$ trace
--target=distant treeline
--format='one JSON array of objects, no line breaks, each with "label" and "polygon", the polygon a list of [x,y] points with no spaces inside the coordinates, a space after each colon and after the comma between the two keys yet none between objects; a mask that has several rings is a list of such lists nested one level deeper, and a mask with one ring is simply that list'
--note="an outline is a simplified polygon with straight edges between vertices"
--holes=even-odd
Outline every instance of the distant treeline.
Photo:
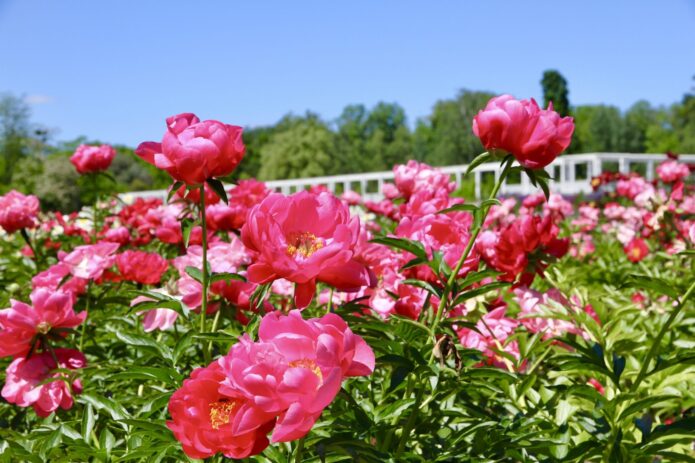
[{"label": "distant treeline", "polygon": [[[494,94],[489,92],[462,90],[454,98],[437,101],[429,115],[409,124],[404,109],[396,103],[379,103],[371,108],[360,105],[348,105],[337,119],[327,120],[312,112],[301,115],[288,114],[274,125],[246,128],[243,136],[248,152],[235,175],[266,180],[385,170],[391,169],[393,165],[415,159],[433,165],[446,165],[466,163],[483,150],[471,129],[472,118]],[[667,152],[695,153],[695,93],[686,93],[682,100],[667,107],[655,107],[646,101],[638,101],[626,111],[607,105],[570,105],[568,83],[559,72],[550,70],[544,73],[541,82],[545,106],[551,99],[557,112],[575,117],[576,131],[569,153],[598,152]],[[68,159],[79,143],[99,143],[84,137],[69,142],[53,143],[50,132],[32,124],[29,109],[23,99],[15,95],[6,94],[0,97],[0,193],[14,188],[40,197],[45,208],[73,210],[81,205],[89,195],[88,185],[84,185],[80,194],[78,177]],[[116,146],[119,153],[109,170],[115,181],[114,190],[119,191],[165,188],[170,183],[167,175],[138,159],[133,153],[133,147]],[[244,121],[223,121],[237,124]]]}]

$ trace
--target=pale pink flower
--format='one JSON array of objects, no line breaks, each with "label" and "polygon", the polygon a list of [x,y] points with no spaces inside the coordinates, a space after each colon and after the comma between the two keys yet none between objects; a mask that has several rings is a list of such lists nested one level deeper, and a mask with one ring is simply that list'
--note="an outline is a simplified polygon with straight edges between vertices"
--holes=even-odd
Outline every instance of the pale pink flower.
[{"label": "pale pink flower", "polygon": [[89,280],[98,279],[103,273],[107,269],[113,266],[116,258],[114,254],[119,247],[119,243],[105,242],[101,242],[93,245],[84,245],[76,247],[73,251],[61,258],[61,262],[70,266],[70,273],[76,277]]}]

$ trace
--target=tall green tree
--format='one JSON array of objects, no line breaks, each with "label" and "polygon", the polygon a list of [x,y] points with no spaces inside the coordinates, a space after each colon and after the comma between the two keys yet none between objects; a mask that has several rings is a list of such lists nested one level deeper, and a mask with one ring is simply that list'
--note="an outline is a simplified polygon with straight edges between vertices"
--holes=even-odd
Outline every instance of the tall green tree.
[{"label": "tall green tree", "polygon": [[258,174],[259,179],[264,180],[296,178],[320,176],[328,172],[333,161],[334,135],[325,123],[316,116],[310,114],[303,118],[296,120],[286,129],[273,134],[271,138],[261,149],[261,167]]},{"label": "tall green tree", "polygon": [[433,165],[442,165],[463,164],[471,161],[483,148],[479,140],[472,132],[472,124],[473,118],[487,103],[495,94],[486,92],[462,90],[454,100],[441,100],[436,103],[430,116],[419,121],[414,144],[417,148],[416,158]]},{"label": "tall green tree", "polygon": [[3,185],[8,185],[12,178],[13,170],[21,158],[27,155],[27,140],[30,134],[30,109],[23,99],[14,95],[8,93],[0,95],[0,183]]},{"label": "tall green tree", "polygon": [[567,116],[570,112],[570,104],[568,96],[569,93],[567,80],[556,70],[546,70],[543,74],[541,81],[545,108],[552,101],[554,110],[562,116]]}]

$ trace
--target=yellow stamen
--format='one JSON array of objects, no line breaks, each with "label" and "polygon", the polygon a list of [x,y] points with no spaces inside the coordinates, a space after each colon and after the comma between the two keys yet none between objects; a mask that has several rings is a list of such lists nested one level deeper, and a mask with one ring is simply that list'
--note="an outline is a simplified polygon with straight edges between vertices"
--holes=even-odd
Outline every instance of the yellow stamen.
[{"label": "yellow stamen", "polygon": [[313,360],[309,359],[302,359],[298,360],[292,361],[287,365],[292,368],[305,368],[310,370],[318,377],[320,382],[323,383],[323,378],[322,373],[320,369]]},{"label": "yellow stamen", "polygon": [[210,422],[213,429],[218,430],[221,425],[224,425],[229,423],[232,412],[236,406],[236,401],[219,401],[217,402],[213,402],[209,404],[210,408],[209,417],[210,415]]},{"label": "yellow stamen", "polygon": [[299,254],[305,258],[309,257],[318,250],[324,247],[324,243],[315,235],[309,232],[303,232],[299,233],[291,233],[288,238],[287,254],[295,258]]}]

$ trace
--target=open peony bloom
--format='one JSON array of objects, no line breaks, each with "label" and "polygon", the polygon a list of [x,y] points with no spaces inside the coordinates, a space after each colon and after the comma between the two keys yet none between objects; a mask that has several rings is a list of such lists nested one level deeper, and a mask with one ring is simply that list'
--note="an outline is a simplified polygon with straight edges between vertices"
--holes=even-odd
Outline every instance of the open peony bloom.
[{"label": "open peony bloom", "polygon": [[473,122],[473,131],[480,139],[486,149],[500,149],[512,154],[522,166],[532,169],[539,169],[548,165],[569,146],[574,128],[573,118],[569,117],[562,117],[552,109],[551,103],[546,111],[540,108],[534,100],[516,100],[512,95],[501,95],[490,100],[484,109],[475,116]]},{"label": "open peony bloom", "polygon": [[8,233],[13,233],[18,230],[26,228],[34,228],[37,224],[37,217],[39,210],[39,201],[37,197],[32,195],[25,195],[19,192],[13,190],[0,197],[0,226]]},{"label": "open peony bloom", "polygon": [[116,257],[113,255],[119,247],[119,243],[105,242],[101,242],[93,245],[86,245],[78,246],[71,252],[61,258],[61,262],[70,266],[70,272],[73,276],[84,279],[95,279],[100,278],[104,271],[114,265]]},{"label": "open peony bloom", "polygon": [[111,145],[91,146],[83,144],[78,146],[75,152],[70,158],[71,163],[74,165],[78,173],[83,174],[94,173],[107,170],[116,155],[115,149]]},{"label": "open peony bloom", "polygon": [[116,256],[116,264],[119,271],[124,280],[150,285],[158,284],[168,267],[168,261],[158,254],[140,251],[128,250]]},{"label": "open peony bloom", "polygon": [[190,185],[200,185],[210,178],[230,175],[245,155],[245,148],[242,138],[242,128],[213,120],[202,121],[192,113],[183,113],[166,118],[167,128],[161,143],[151,142],[141,143],[135,151],[137,155],[149,163],[168,172],[174,179]]},{"label": "open peony bloom", "polygon": [[257,283],[266,283],[282,278],[296,283],[295,303],[298,308],[306,307],[314,296],[317,280],[331,285],[342,291],[357,291],[362,287],[372,285],[372,275],[368,269],[354,258],[354,248],[359,236],[359,219],[355,217],[351,219],[348,206],[330,193],[313,194],[303,191],[292,195],[271,194],[260,204],[251,209],[241,233],[242,240],[248,248],[259,253],[257,259],[248,269],[248,280]]},{"label": "open peony bloom", "polygon": [[29,358],[17,358],[8,367],[6,371],[6,381],[2,391],[2,397],[8,401],[21,407],[27,407],[32,406],[39,417],[46,417],[59,408],[68,410],[73,404],[73,393],[79,393],[83,390],[79,379],[72,380],[63,372],[53,372],[56,368],[75,370],[86,366],[86,360],[83,354],[76,350],[59,348],[54,350],[55,360],[50,352],[44,352],[33,355]]},{"label": "open peony bloom", "polygon": [[[298,439],[307,434],[326,406],[330,404],[339,391],[343,378],[350,376],[365,376],[372,373],[375,365],[374,353],[362,338],[354,334],[340,317],[334,314],[328,314],[320,318],[304,320],[298,310],[292,310],[289,315],[282,315],[276,312],[266,315],[261,322],[259,329],[259,342],[254,343],[247,337],[242,338],[219,363],[226,375],[221,392],[231,394],[239,393],[251,399],[263,412],[279,416],[272,436],[272,442],[284,442]],[[240,424],[239,432],[245,432],[259,423],[251,421]]]},{"label": "open peony bloom", "polygon": [[517,341],[506,341],[519,325],[519,321],[506,317],[507,306],[501,306],[484,315],[476,325],[476,329],[464,328],[457,329],[457,333],[460,341],[463,346],[481,351],[487,359],[487,362],[500,367],[505,366],[511,370],[512,366],[510,361],[498,353],[503,351],[518,359],[520,355]]},{"label": "open peony bloom", "polygon": [[71,277],[65,280],[64,279],[70,275],[70,265],[61,262],[58,262],[47,269],[39,273],[32,278],[32,289],[42,288],[46,288],[52,291],[59,290],[71,294],[73,303],[76,301],[77,297],[85,292],[88,281],[77,277]]},{"label": "open peony bloom", "polygon": [[[275,417],[271,414],[265,414],[256,407],[252,400],[235,391],[224,393],[220,391],[220,384],[226,379],[222,369],[216,361],[205,368],[199,368],[193,371],[190,378],[185,380],[182,387],[173,394],[169,403],[169,412],[172,418],[167,424],[181,444],[186,455],[192,458],[207,458],[219,452],[230,458],[242,459],[261,452],[270,444],[266,436],[273,425]],[[249,429],[239,432],[239,428]]]},{"label": "open peony bloom", "polygon": [[636,263],[643,259],[647,256],[649,252],[649,248],[644,240],[640,238],[634,238],[625,246],[624,251],[631,262]]},{"label": "open peony bloom", "polygon": [[0,357],[26,355],[30,350],[35,336],[42,335],[53,337],[64,337],[68,334],[64,330],[76,327],[85,320],[87,313],[83,312],[76,314],[73,309],[73,294],[42,288],[32,291],[31,297],[32,305],[17,301],[11,299],[11,307],[0,311]]}]

